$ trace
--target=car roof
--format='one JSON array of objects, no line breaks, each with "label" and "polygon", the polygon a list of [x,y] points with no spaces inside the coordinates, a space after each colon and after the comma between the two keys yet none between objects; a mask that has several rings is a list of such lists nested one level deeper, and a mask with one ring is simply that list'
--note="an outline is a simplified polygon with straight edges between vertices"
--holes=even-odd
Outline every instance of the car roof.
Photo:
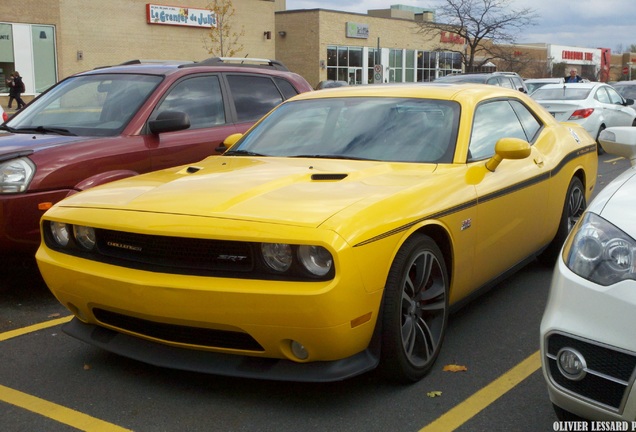
[{"label": "car roof", "polygon": [[186,74],[190,71],[204,71],[208,70],[213,71],[248,71],[262,73],[266,70],[269,75],[287,75],[291,73],[281,62],[275,60],[255,58],[241,58],[215,57],[196,62],[184,60],[132,60],[116,65],[99,67],[89,71],[82,72],[76,75],[91,75],[109,73],[138,73],[167,76],[182,71]]},{"label": "car roof", "polygon": [[332,97],[392,97],[415,98],[425,98],[447,100],[475,100],[487,97],[509,96],[520,97],[526,96],[517,90],[485,84],[469,83],[429,82],[431,83],[374,84],[363,86],[347,86],[321,90],[322,91],[303,93],[295,96],[290,100],[305,100]]},{"label": "car roof", "polygon": [[562,82],[564,83],[550,84],[546,84],[535,91],[543,90],[547,90],[557,88],[564,88],[564,87],[568,88],[572,87],[573,88],[580,88],[591,89],[596,87],[608,85],[607,84],[598,82],[593,82],[585,83],[581,82],[577,83],[568,83]]},{"label": "car roof", "polygon": [[563,83],[565,79],[558,77],[556,78],[530,78],[523,80],[527,83],[543,82],[550,83]]}]

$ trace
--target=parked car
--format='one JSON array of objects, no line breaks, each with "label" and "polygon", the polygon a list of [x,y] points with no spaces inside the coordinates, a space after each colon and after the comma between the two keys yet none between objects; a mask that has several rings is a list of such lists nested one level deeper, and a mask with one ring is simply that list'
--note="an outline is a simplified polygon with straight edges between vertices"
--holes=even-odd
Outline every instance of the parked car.
[{"label": "parked car", "polygon": [[349,85],[347,81],[337,80],[323,80],[325,81],[320,81],[318,85],[316,86],[316,90],[346,86],[348,86]]},{"label": "parked car", "polygon": [[458,82],[479,83],[487,84],[519,90],[524,93],[528,93],[528,89],[525,84],[523,79],[515,72],[494,72],[490,73],[476,73],[454,74],[444,76],[437,79],[435,81],[439,82],[460,83]]},{"label": "parked car", "polygon": [[[636,125],[636,112],[631,107],[634,103],[634,99],[622,97],[615,89],[605,83],[593,82],[591,83],[576,83],[554,84],[545,85],[532,93],[532,97],[547,109],[557,120],[577,123],[583,126],[597,141],[601,131],[608,127]],[[599,144],[598,151],[602,153],[602,148]]]},{"label": "parked car", "polygon": [[569,235],[555,269],[547,305],[541,323],[541,347],[542,369],[557,416],[562,420],[619,420],[631,422],[636,418],[636,388],[633,384],[636,376],[636,340],[631,332],[636,326],[636,206],[634,198],[636,194],[636,128],[628,127],[607,128],[600,134],[600,142],[608,153],[626,158],[631,161],[632,166],[604,188],[590,205]]},{"label": "parked car", "polygon": [[396,381],[418,381],[429,371],[441,350],[450,309],[536,257],[552,266],[571,225],[580,216],[596,182],[597,162],[595,140],[578,125],[561,125],[526,94],[486,85],[443,85],[431,83],[375,86],[354,86],[301,94],[278,106],[243,136],[229,136],[225,154],[191,164],[121,180],[68,197],[51,208],[42,219],[43,242],[36,255],[40,271],[53,294],[76,316],[63,330],[91,344],[156,365],[244,377],[307,381],[337,381],[380,367]]},{"label": "parked car", "polygon": [[181,164],[195,162],[215,153],[215,148],[230,134],[246,131],[257,120],[280,102],[299,93],[312,90],[308,82],[276,61],[240,59],[243,64],[236,64],[230,59],[215,58],[196,63],[190,62],[143,63],[139,61],[124,65],[101,68],[67,78],[44,93],[0,127],[0,255],[28,254],[32,257],[39,243],[39,220],[46,209],[66,196],[109,181]]},{"label": "parked car", "polygon": [[[629,81],[622,81],[611,83],[611,85],[623,98],[628,99],[636,99],[636,80]],[[636,109],[633,105],[631,109]]]},{"label": "parked car", "polygon": [[528,93],[531,94],[537,89],[545,85],[550,84],[560,84],[565,82],[563,76],[558,78],[533,78],[525,79],[524,82],[528,90]]}]

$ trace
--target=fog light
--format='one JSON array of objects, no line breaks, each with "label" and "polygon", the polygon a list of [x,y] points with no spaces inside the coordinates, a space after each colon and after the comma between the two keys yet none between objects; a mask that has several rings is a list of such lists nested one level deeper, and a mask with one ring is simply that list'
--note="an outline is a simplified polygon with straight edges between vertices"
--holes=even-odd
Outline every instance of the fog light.
[{"label": "fog light", "polygon": [[586,368],[587,366],[584,358],[580,352],[568,347],[560,349],[557,355],[557,363],[559,371],[569,380],[578,381],[584,378],[586,374]]},{"label": "fog light", "polygon": [[293,354],[300,360],[306,360],[308,357],[308,353],[306,349],[303,345],[296,341],[291,341],[290,347]]}]

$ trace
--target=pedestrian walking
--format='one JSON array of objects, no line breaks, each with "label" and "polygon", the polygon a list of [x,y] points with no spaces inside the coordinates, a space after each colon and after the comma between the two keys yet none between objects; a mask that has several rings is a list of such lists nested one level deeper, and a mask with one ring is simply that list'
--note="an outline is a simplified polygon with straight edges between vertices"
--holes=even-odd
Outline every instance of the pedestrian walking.
[{"label": "pedestrian walking", "polygon": [[18,71],[15,71],[11,74],[12,78],[12,83],[13,85],[9,87],[9,100],[8,107],[11,108],[12,100],[15,99],[17,104],[18,111],[26,105],[22,98],[21,99],[21,95],[25,90],[25,86],[21,76]]}]

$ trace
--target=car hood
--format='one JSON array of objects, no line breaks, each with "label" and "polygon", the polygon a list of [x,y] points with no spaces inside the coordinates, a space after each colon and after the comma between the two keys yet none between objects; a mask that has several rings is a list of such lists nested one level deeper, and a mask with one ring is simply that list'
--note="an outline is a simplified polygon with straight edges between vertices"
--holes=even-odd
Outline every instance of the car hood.
[{"label": "car hood", "polygon": [[217,157],[209,158],[198,164],[155,172],[115,182],[74,195],[60,202],[58,206],[70,207],[105,208],[144,212],[187,215],[246,220],[315,227],[343,209],[365,200],[365,206],[419,184],[435,170],[436,165],[339,160],[282,158]]},{"label": "car hood", "polygon": [[8,133],[0,133],[0,156],[7,154],[29,150],[37,151],[42,149],[62,145],[87,139],[85,137],[69,136],[64,136],[52,134],[18,133],[20,134]]},{"label": "car hood", "polygon": [[588,207],[588,211],[594,212],[610,222],[632,237],[636,239],[636,225],[634,222],[633,215],[635,211],[634,196],[634,191],[636,191],[636,168],[632,167],[620,175],[602,190]]}]

